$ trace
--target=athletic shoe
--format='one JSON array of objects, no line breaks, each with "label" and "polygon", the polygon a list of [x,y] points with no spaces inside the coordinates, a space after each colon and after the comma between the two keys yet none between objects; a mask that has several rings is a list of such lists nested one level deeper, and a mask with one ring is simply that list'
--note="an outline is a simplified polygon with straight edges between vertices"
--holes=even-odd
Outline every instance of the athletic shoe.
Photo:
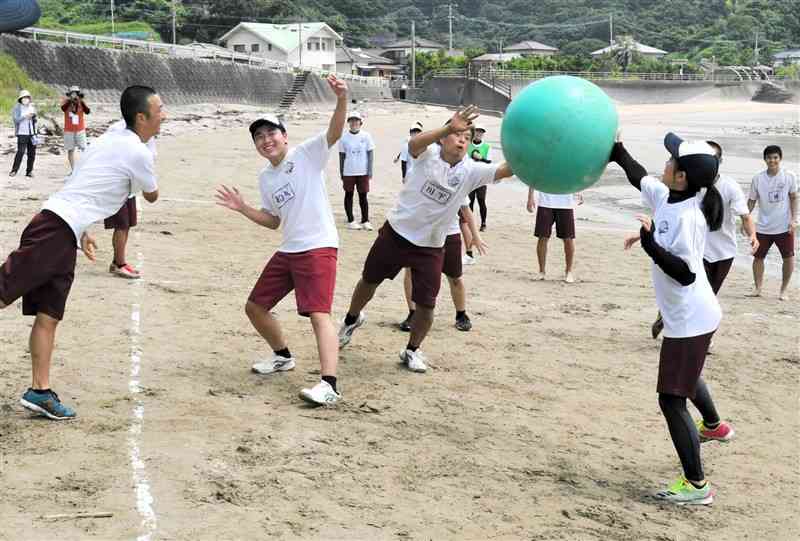
[{"label": "athletic shoe", "polygon": [[128,264],[122,266],[118,266],[112,262],[109,268],[109,272],[117,276],[129,279],[138,279],[142,277],[139,272]]},{"label": "athletic shoe", "polygon": [[15,177],[17,175],[17,171],[10,171],[9,176],[10,177]]},{"label": "athletic shoe", "polygon": [[357,319],[352,325],[346,325],[343,318],[342,323],[338,333],[339,343],[339,347],[342,348],[346,346],[350,343],[353,334],[356,329],[363,325],[366,319],[365,312],[360,312]]},{"label": "athletic shoe", "polygon": [[455,326],[459,331],[464,331],[464,332],[472,330],[472,324],[470,319],[465,313],[465,315],[456,319]]},{"label": "athletic shoe", "polygon": [[20,401],[22,406],[31,411],[47,417],[54,420],[68,420],[76,417],[76,412],[72,409],[62,403],[56,393],[51,391],[41,394],[34,392],[30,387],[23,395]]},{"label": "athletic shoe", "polygon": [[700,439],[701,442],[706,442],[714,440],[722,442],[728,442],[733,439],[735,433],[731,425],[723,421],[713,430],[706,428],[702,419],[700,419],[696,424]]},{"label": "athletic shoe", "polygon": [[34,174],[32,172],[30,173],[26,173],[25,177],[26,176],[28,178],[34,178]]},{"label": "athletic shoe", "polygon": [[361,227],[363,230],[372,231],[375,229],[373,228],[372,224],[368,221],[361,223]]},{"label": "athletic shoe", "polygon": [[424,361],[426,360],[424,355],[420,350],[414,351],[406,349],[401,352],[399,356],[404,365],[412,372],[423,373],[427,370],[427,368]]},{"label": "athletic shoe", "polygon": [[465,253],[462,257],[462,264],[465,265],[473,265],[477,263],[476,258]]},{"label": "athletic shoe", "polygon": [[481,224],[480,228],[480,232],[484,232],[486,229],[486,224],[484,223],[482,224]]},{"label": "athletic shoe", "polygon": [[655,494],[655,498],[661,501],[678,505],[710,505],[713,501],[713,492],[708,481],[703,488],[698,488],[693,485],[682,476],[667,489],[659,492]]},{"label": "athletic shoe", "polygon": [[539,272],[534,278],[535,281],[544,281],[546,278],[546,274],[543,272]]},{"label": "athletic shoe", "polygon": [[268,360],[258,362],[252,365],[252,371],[259,374],[266,375],[278,372],[288,371],[294,369],[296,365],[295,361],[293,357],[288,358],[275,354],[274,354],[272,358]]},{"label": "athletic shoe", "polygon": [[659,335],[662,331],[664,326],[662,317],[659,311],[658,315],[651,327],[651,334],[654,341]]},{"label": "athletic shoe", "polygon": [[354,221],[350,222],[348,222],[347,227],[347,229],[354,230],[361,230],[362,228],[361,224],[358,223]]},{"label": "athletic shoe", "polygon": [[569,273],[566,273],[564,280],[565,283],[575,283],[575,278],[572,272],[567,272]]},{"label": "athletic shoe", "polygon": [[325,381],[320,381],[312,389],[302,389],[299,394],[300,398],[310,403],[318,405],[333,405],[341,398],[341,394],[333,390],[330,384]]},{"label": "athletic shoe", "polygon": [[399,325],[400,330],[404,332],[410,332],[411,330],[411,322],[413,315],[409,314]]}]

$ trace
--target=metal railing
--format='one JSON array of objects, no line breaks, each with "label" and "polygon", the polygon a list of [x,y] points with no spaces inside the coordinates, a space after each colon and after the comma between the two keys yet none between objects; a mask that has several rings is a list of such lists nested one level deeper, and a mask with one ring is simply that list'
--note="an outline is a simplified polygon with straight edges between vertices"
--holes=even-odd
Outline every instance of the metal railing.
[{"label": "metal railing", "polygon": [[482,70],[479,75],[485,79],[522,80],[538,79],[558,75],[568,75],[591,80],[648,80],[671,81],[703,81],[708,80],[705,74],[650,73],[636,73],[632,72],[626,73],[609,72],[567,71],[550,71],[500,70]]},{"label": "metal railing", "polygon": [[285,72],[308,71],[324,77],[333,72],[341,79],[356,81],[372,86],[384,87],[388,85],[388,81],[379,77],[368,77],[350,74],[340,74],[330,71],[308,66],[295,66],[289,63],[268,59],[263,57],[226,50],[222,48],[210,49],[204,47],[167,44],[158,42],[130,39],[39,28],[35,27],[29,27],[16,32],[36,40],[43,39],[68,44],[136,51],[217,61],[228,61]]}]

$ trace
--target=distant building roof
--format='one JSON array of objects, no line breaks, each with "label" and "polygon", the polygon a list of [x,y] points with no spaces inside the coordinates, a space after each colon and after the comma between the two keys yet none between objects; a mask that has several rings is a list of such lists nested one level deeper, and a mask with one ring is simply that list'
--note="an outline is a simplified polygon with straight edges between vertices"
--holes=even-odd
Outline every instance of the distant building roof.
[{"label": "distant building roof", "polygon": [[527,40],[528,41],[523,41],[508,47],[504,48],[504,50],[509,51],[524,51],[528,50],[541,51],[558,51],[558,49],[535,41]]},{"label": "distant building roof", "polygon": [[290,52],[297,48],[300,44],[300,32],[304,40],[324,30],[332,34],[336,39],[341,40],[342,36],[337,33],[329,26],[323,22],[298,23],[284,24],[276,24],[241,22],[222,36],[217,41],[222,42],[226,40],[231,34],[240,29],[248,30],[263,40],[271,43],[286,52]]},{"label": "distant building roof", "polygon": [[336,49],[336,59],[337,63],[344,62],[353,62],[361,65],[384,64],[390,65],[395,64],[392,60],[369,52],[363,49],[357,48],[340,47]]},{"label": "distant building roof", "polygon": [[[644,54],[658,54],[665,55],[669,53],[660,49],[642,44],[638,42],[634,41],[634,47],[637,52]],[[612,45],[589,53],[593,56],[598,56],[610,52],[619,48],[620,44],[615,41]]]},{"label": "distant building roof", "polygon": [[487,53],[479,56],[472,59],[471,62],[501,62],[521,57],[521,53],[517,51],[513,52],[495,53]]},{"label": "distant building roof", "polygon": [[772,56],[776,59],[800,58],[800,49],[794,49],[792,50],[787,50],[776,53]]},{"label": "distant building roof", "polygon": [[[446,49],[446,46],[436,42],[423,38],[415,37],[416,46],[419,47],[441,49]],[[411,39],[404,39],[387,44],[383,49],[408,48],[412,47],[412,43]]]}]

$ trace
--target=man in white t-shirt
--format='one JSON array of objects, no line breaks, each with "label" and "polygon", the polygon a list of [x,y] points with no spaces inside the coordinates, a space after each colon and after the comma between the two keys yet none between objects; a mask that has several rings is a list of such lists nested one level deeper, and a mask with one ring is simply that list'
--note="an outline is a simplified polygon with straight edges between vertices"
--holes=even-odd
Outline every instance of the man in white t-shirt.
[{"label": "man in white t-shirt", "polygon": [[763,282],[764,268],[764,260],[772,244],[776,244],[783,259],[782,268],[782,282],[779,300],[788,300],[788,289],[794,267],[794,231],[798,224],[798,184],[797,177],[794,173],[781,168],[782,150],[777,144],[765,147],[763,154],[767,169],[754,176],[749,193],[748,208],[752,211],[758,202],[759,210],[756,225],[756,232],[760,247],[755,254],[753,263],[754,291],[748,296],[760,297]]},{"label": "man in white t-shirt", "polygon": [[539,273],[536,280],[546,280],[546,265],[547,247],[552,231],[553,224],[555,224],[557,237],[563,240],[565,253],[566,265],[564,280],[567,284],[575,282],[573,271],[575,248],[575,233],[574,208],[576,199],[578,206],[584,202],[581,194],[551,194],[539,191],[538,211],[535,196],[536,192],[533,188],[529,188],[527,207],[528,212],[532,213],[536,210],[536,221],[534,235],[538,238],[537,247],[537,256],[539,267]]},{"label": "man in white t-shirt", "polygon": [[267,115],[253,122],[249,127],[257,152],[268,161],[259,178],[261,209],[249,206],[236,188],[221,187],[217,193],[218,204],[240,213],[258,225],[272,229],[282,228],[282,244],[267,264],[249,296],[245,310],[252,324],[273,350],[271,358],[253,364],[253,371],[260,374],[272,374],[293,369],[295,364],[279,322],[271,313],[272,308],[294,289],[298,314],[310,318],[319,349],[321,381],[312,388],[301,390],[299,397],[314,404],[331,405],[338,401],[341,396],[337,389],[336,371],[338,360],[338,346],[335,326],[330,318],[336,277],[337,253],[339,241],[327,192],[324,171],[332,146],[341,138],[347,107],[347,85],[330,74],[326,81],[338,99],[327,130],[289,150],[285,125],[275,115]]},{"label": "man in white t-shirt", "polygon": [[401,163],[401,169],[402,181],[404,182],[413,165],[413,161],[410,157],[408,151],[408,144],[411,139],[422,132],[423,126],[421,122],[417,121],[412,126],[409,131],[409,137],[405,138],[400,151],[393,161],[393,163],[397,163],[398,159]]},{"label": "man in white t-shirt", "polygon": [[[363,118],[359,112],[352,112],[347,119],[349,130],[343,133],[339,142],[340,173],[345,193],[344,205],[348,223],[348,229],[357,230],[362,229],[371,231],[373,228],[369,220],[368,196],[373,170],[375,145],[369,133],[362,130]],[[355,222],[353,211],[353,197],[357,187],[361,217],[361,223]]]},{"label": "man in white t-shirt", "polygon": [[[140,271],[128,263],[126,257],[126,248],[130,229],[138,225],[138,215],[135,194],[131,194],[125,203],[116,214],[104,220],[104,228],[113,230],[112,239],[113,257],[109,269],[110,273],[126,279],[137,279],[141,277]],[[124,119],[111,124],[106,133],[120,132],[126,129],[126,125]],[[147,141],[146,145],[155,158],[157,154],[155,136]]]},{"label": "man in white t-shirt", "polygon": [[383,280],[392,279],[404,268],[411,268],[412,296],[416,309],[411,325],[411,334],[407,347],[399,354],[403,363],[410,371],[426,372],[425,358],[419,348],[432,325],[435,305],[441,283],[445,242],[460,206],[471,191],[477,188],[513,176],[509,164],[495,165],[476,162],[466,156],[471,134],[472,123],[479,115],[477,107],[469,106],[455,114],[443,127],[424,132],[409,141],[409,153],[415,161],[414,166],[398,196],[397,204],[390,213],[367,257],[361,278],[353,293],[350,306],[339,331],[339,343],[342,348],[349,343],[355,330],[365,322],[363,310]]},{"label": "man in white t-shirt", "polygon": [[62,318],[74,275],[77,247],[81,248],[89,259],[94,262],[96,243],[87,230],[90,225],[116,213],[131,193],[142,191],[145,199],[152,203],[158,199],[158,188],[154,171],[153,156],[144,143],[158,133],[165,115],[160,97],[150,87],[132,86],[123,91],[120,103],[122,115],[128,128],[120,132],[103,136],[83,155],[62,189],[51,196],[23,232],[19,248],[10,254],[0,269],[0,309],[22,297],[23,314],[35,316],[30,338],[30,349],[32,361],[32,384],[20,401],[25,408],[54,420],[75,418],[75,412],[60,401],[57,394],[50,389],[49,373],[57,325]]}]

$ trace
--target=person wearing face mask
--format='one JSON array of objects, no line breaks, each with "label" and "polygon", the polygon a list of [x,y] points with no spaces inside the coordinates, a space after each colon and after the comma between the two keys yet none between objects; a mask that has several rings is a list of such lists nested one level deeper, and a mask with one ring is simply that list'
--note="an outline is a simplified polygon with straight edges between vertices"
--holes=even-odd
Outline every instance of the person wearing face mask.
[{"label": "person wearing face mask", "polygon": [[340,328],[339,341],[340,349],[349,344],[356,329],[363,325],[366,319],[362,310],[373,297],[380,284],[386,279],[394,279],[402,268],[410,267],[412,286],[411,299],[415,304],[408,344],[400,353],[400,359],[408,370],[421,373],[427,370],[426,359],[419,347],[432,326],[436,301],[440,287],[445,255],[445,246],[449,231],[457,229],[457,213],[472,190],[513,176],[511,168],[507,163],[496,165],[477,162],[466,156],[474,120],[479,117],[478,107],[471,105],[459,111],[442,127],[424,132],[409,141],[409,152],[414,164],[398,196],[396,205],[389,214],[365,261],[362,276],[354,290],[349,308]]},{"label": "person wearing face mask", "polygon": [[36,109],[32,102],[31,94],[26,90],[22,90],[19,95],[17,103],[12,110],[12,117],[15,128],[15,134],[17,138],[17,150],[9,176],[13,177],[17,174],[23,158],[27,153],[26,177],[33,178],[33,170],[36,154],[36,147],[34,143],[34,137],[36,134]]}]

